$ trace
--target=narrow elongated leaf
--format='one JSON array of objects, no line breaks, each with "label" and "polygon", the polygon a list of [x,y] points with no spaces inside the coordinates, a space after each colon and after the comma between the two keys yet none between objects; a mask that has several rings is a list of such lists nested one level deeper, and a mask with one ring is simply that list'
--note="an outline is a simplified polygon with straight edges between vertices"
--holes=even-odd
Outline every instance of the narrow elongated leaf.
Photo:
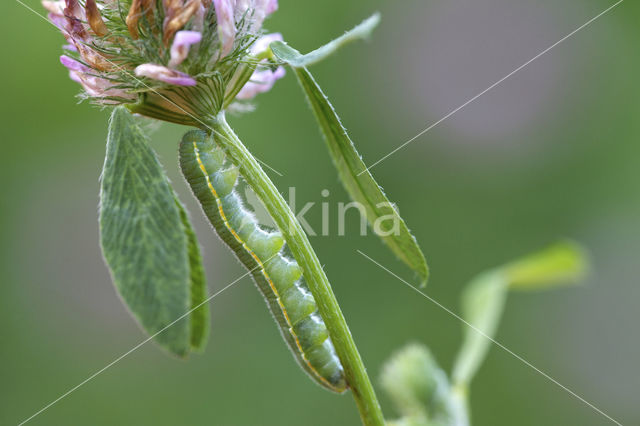
[{"label": "narrow elongated leaf", "polygon": [[200,249],[196,235],[192,227],[187,213],[184,207],[179,200],[175,197],[176,204],[179,209],[180,215],[188,241],[188,251],[190,270],[190,276],[191,312],[190,316],[191,326],[190,332],[191,336],[190,342],[192,350],[202,351],[206,343],[209,327],[209,315],[208,304],[206,303],[207,295],[206,279],[201,256]]},{"label": "narrow elongated leaf", "polygon": [[[390,248],[396,255],[419,275],[423,284],[427,281],[429,272],[426,260],[416,240],[399,214],[395,206],[391,203],[366,167],[332,105],[312,76],[306,68],[293,68],[300,84],[304,91],[320,127],[329,149],[330,154],[337,169],[342,182],[351,197],[365,209],[367,218],[375,232]],[[285,45],[281,45],[282,49],[287,49],[291,52],[287,57],[294,55],[296,51]]]},{"label": "narrow elongated leaf", "polygon": [[536,290],[554,286],[575,284],[586,275],[588,269],[586,257],[581,248],[573,242],[562,241],[540,252],[533,254],[506,266],[504,270],[509,282],[510,289],[525,290]]},{"label": "narrow elongated leaf", "polygon": [[[178,356],[185,356],[192,346],[199,347],[203,341],[202,312],[198,313],[199,317],[190,321],[188,312],[193,304],[192,299],[201,300],[204,286],[197,245],[186,215],[178,204],[164,172],[145,136],[131,114],[122,106],[114,110],[110,121],[107,152],[101,183],[100,228],[102,250],[116,287],[122,298],[141,325],[161,345]],[[192,325],[196,330],[192,336]]]},{"label": "narrow elongated leaf", "polygon": [[380,21],[380,15],[376,13],[358,25],[341,36],[320,47],[306,54],[302,55],[298,52],[292,51],[282,42],[278,41],[271,43],[270,47],[277,57],[290,65],[297,68],[306,67],[316,63],[324,59],[334,53],[341,47],[353,41],[367,38]]},{"label": "narrow elongated leaf", "polygon": [[468,384],[479,368],[486,356],[496,332],[503,311],[507,293],[508,284],[502,274],[498,272],[490,272],[481,275],[469,284],[462,295],[462,316],[471,326],[465,324],[463,332],[464,340],[455,362],[452,377],[455,384]]},{"label": "narrow elongated leaf", "polygon": [[468,285],[462,296],[462,318],[470,324],[464,326],[464,340],[455,362],[452,376],[454,384],[463,389],[467,387],[485,358],[495,335],[503,312],[508,289],[543,289],[574,283],[584,276],[587,269],[587,261],[582,250],[578,245],[568,242],[561,242],[499,268],[481,274]]}]

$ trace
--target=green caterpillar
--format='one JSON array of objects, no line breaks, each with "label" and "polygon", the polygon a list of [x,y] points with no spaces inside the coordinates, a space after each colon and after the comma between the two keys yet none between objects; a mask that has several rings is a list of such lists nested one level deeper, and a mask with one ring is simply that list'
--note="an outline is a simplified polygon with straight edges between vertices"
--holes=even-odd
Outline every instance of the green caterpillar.
[{"label": "green caterpillar", "polygon": [[284,338],[300,366],[321,386],[338,393],[344,392],[347,388],[343,369],[324,323],[317,310],[315,300],[305,284],[301,267],[294,261],[287,258],[283,253],[285,241],[279,231],[263,229],[257,222],[252,212],[247,210],[235,188],[238,182],[239,172],[235,166],[227,164],[224,151],[214,143],[213,138],[201,131],[190,131],[184,136],[180,146],[180,164],[182,171],[209,220],[220,237],[232,250],[244,266],[251,271],[254,280],[267,302]]}]

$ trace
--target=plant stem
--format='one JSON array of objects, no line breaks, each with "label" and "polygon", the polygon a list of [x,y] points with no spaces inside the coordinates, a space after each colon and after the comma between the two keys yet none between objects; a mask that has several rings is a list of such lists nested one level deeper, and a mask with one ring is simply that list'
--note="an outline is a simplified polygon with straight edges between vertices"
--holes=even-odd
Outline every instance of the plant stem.
[{"label": "plant stem", "polygon": [[240,169],[242,175],[263,203],[284,236],[295,259],[303,269],[306,282],[317,303],[319,312],[326,325],[345,372],[346,379],[358,407],[363,424],[367,426],[384,426],[384,418],[372,385],[351,334],[326,275],[307,237],[292,211],[275,186],[256,160],[238,138],[226,121],[223,111],[216,117],[211,117],[209,123],[216,133],[217,141]]}]

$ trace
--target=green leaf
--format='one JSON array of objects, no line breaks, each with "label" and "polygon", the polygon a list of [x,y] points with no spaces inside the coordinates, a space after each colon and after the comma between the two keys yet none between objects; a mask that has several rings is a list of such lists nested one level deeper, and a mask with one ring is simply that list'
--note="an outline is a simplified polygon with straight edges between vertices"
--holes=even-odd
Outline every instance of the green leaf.
[{"label": "green leaf", "polygon": [[465,324],[463,332],[464,337],[462,346],[455,361],[452,375],[453,383],[467,385],[476,373],[486,356],[496,332],[505,304],[508,285],[502,273],[489,272],[479,276],[470,283],[465,290],[462,297],[462,318],[471,325]]},{"label": "green leaf", "polygon": [[380,14],[376,13],[343,35],[333,40],[319,48],[309,53],[303,55],[288,46],[284,42],[277,41],[270,44],[272,51],[279,59],[296,68],[306,67],[316,63],[324,59],[334,53],[341,47],[353,41],[367,38],[380,21]]},{"label": "green leaf", "polygon": [[110,120],[106,159],[101,181],[100,228],[102,250],[116,287],[123,300],[144,329],[162,346],[178,356],[185,356],[192,346],[201,347],[204,329],[201,323],[204,317],[201,310],[190,320],[186,318],[194,300],[203,299],[204,286],[197,245],[186,215],[176,201],[175,195],[161,166],[142,131],[126,108],[119,107],[114,110]]},{"label": "green leaf", "polygon": [[187,212],[182,204],[174,194],[176,204],[179,209],[180,215],[188,242],[188,251],[190,270],[190,277],[191,311],[190,317],[191,325],[190,333],[191,335],[190,341],[191,349],[197,351],[202,351],[206,343],[209,329],[209,313],[208,304],[206,303],[207,297],[206,279],[201,256],[200,249],[196,235],[191,225]]},{"label": "green leaf", "polygon": [[270,46],[275,56],[292,67],[300,84],[304,91],[327,143],[332,158],[344,186],[352,198],[364,208],[367,218],[374,231],[390,248],[396,255],[419,275],[422,285],[426,285],[429,274],[427,262],[416,240],[399,214],[396,207],[388,199],[369,171],[348,135],[332,105],[310,73],[305,67],[323,59],[348,42],[367,37],[380,21],[380,14],[375,14],[362,23],[338,38],[316,50],[304,55],[282,42],[273,42]]},{"label": "green leaf", "polygon": [[391,203],[366,167],[337,114],[327,98],[306,68],[294,68],[297,78],[305,93],[321,129],[340,178],[350,196],[364,208],[369,223],[375,232],[389,247],[396,255],[419,275],[424,286],[428,278],[429,270],[425,258],[415,238],[410,232],[406,224],[399,214],[395,206]]},{"label": "green leaf", "polygon": [[576,243],[560,242],[545,249],[499,268],[481,274],[468,285],[462,296],[462,318],[469,323],[464,326],[464,340],[455,362],[452,376],[454,384],[465,391],[486,356],[496,332],[503,312],[508,289],[544,289],[564,284],[576,282],[586,274],[588,263],[583,251]]},{"label": "green leaf", "polygon": [[428,349],[422,344],[409,344],[395,353],[384,365],[381,376],[381,382],[382,386],[389,396],[398,413],[404,417],[426,417],[433,418],[449,417],[448,397],[450,390],[449,382],[445,372],[440,367]]},{"label": "green leaf", "polygon": [[556,244],[544,250],[526,257],[509,265],[504,268],[511,289],[526,290],[533,290],[560,285],[575,284],[586,275],[588,269],[586,256],[581,248],[573,242],[565,241]]},{"label": "green leaf", "polygon": [[385,426],[441,426],[443,425],[431,423],[428,418],[423,414],[413,416],[400,418],[401,419],[387,420],[385,422]]}]

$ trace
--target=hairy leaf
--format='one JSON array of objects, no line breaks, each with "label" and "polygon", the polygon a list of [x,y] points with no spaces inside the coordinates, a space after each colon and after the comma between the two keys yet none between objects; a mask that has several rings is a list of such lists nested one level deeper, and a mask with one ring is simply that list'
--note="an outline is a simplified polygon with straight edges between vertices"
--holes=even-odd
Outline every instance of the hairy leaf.
[{"label": "hairy leaf", "polygon": [[423,285],[427,282],[429,271],[426,260],[416,240],[399,214],[397,208],[388,199],[369,171],[355,147],[332,105],[310,73],[305,67],[324,59],[346,43],[367,37],[380,21],[379,13],[374,15],[340,37],[309,53],[304,55],[282,42],[273,42],[270,46],[275,56],[292,67],[300,84],[304,91],[327,143],[332,159],[338,170],[341,181],[352,198],[364,208],[368,221],[374,230],[401,260],[418,273]]},{"label": "hairy leaf", "polygon": [[[339,173],[341,181],[352,198],[364,208],[368,221],[376,233],[402,261],[418,273],[423,284],[427,281],[429,272],[426,260],[415,238],[410,232],[406,224],[399,214],[395,206],[391,203],[366,167],[332,105],[310,73],[306,68],[293,68],[300,84],[304,91],[320,127],[328,146],[330,154]],[[287,46],[283,48],[293,50]]]},{"label": "hairy leaf", "polygon": [[270,44],[272,51],[279,59],[296,68],[306,67],[316,63],[324,59],[334,53],[341,47],[353,41],[367,38],[380,21],[380,14],[376,13],[343,35],[318,48],[306,54],[302,55],[298,52],[290,48],[284,43],[280,41],[276,41]]},{"label": "hairy leaf", "polygon": [[190,316],[191,326],[190,332],[191,336],[191,349],[198,351],[203,350],[207,339],[209,328],[209,315],[208,304],[206,303],[207,295],[206,279],[201,256],[200,249],[196,235],[192,227],[187,213],[184,207],[176,196],[175,201],[179,209],[180,215],[188,241],[188,251],[190,270],[190,276],[191,312]]},{"label": "hairy leaf", "polygon": [[123,300],[144,329],[161,345],[178,356],[185,356],[192,346],[201,347],[205,328],[202,324],[205,307],[190,320],[186,318],[194,300],[203,300],[204,285],[197,243],[188,223],[188,219],[178,203],[162,168],[142,131],[126,108],[118,107],[114,111],[110,120],[106,159],[101,181],[100,228],[102,250],[116,287]]}]

